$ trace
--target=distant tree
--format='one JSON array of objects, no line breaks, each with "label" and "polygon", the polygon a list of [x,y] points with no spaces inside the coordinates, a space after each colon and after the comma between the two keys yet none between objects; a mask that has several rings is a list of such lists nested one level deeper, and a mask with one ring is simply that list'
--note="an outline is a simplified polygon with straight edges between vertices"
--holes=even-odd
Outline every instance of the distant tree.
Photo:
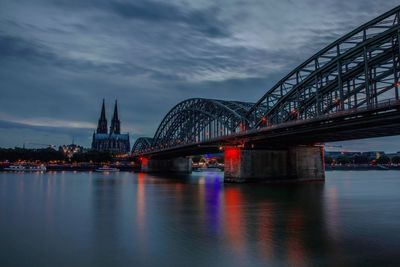
[{"label": "distant tree", "polygon": [[333,158],[330,156],[326,156],[325,159],[325,164],[331,165],[333,162]]},{"label": "distant tree", "polygon": [[47,162],[55,160],[64,160],[65,158],[62,152],[60,152],[52,148],[38,149],[31,149],[17,148],[12,149],[0,149],[0,160],[3,161],[7,160],[13,162],[20,160],[29,161],[34,161]]},{"label": "distant tree", "polygon": [[353,158],[354,163],[357,164],[368,164],[369,162],[369,160],[367,156],[363,155],[355,155]]},{"label": "distant tree", "polygon": [[384,155],[382,156],[377,159],[376,160],[377,164],[389,164],[390,162],[390,158],[388,156]]},{"label": "distant tree", "polygon": [[79,153],[74,154],[72,158],[71,159],[72,162],[94,162],[96,163],[107,162],[111,161],[112,157],[112,154],[109,152],[96,151],[92,150],[87,152]]},{"label": "distant tree", "polygon": [[192,162],[195,163],[199,163],[202,157],[201,155],[196,155],[192,157]]},{"label": "distant tree", "polygon": [[337,163],[342,164],[347,164],[351,163],[351,161],[349,157],[342,155],[344,156],[339,156],[336,161]]},{"label": "distant tree", "polygon": [[394,156],[391,161],[392,161],[393,164],[400,164],[400,156]]}]

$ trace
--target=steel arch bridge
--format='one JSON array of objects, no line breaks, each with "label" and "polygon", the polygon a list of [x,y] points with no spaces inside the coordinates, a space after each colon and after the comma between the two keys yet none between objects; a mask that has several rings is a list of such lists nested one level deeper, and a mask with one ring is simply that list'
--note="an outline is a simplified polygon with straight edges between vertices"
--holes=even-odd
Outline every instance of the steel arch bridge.
[{"label": "steel arch bridge", "polygon": [[144,137],[139,137],[135,142],[132,149],[132,152],[143,152],[149,149],[152,145],[152,138]]},{"label": "steel arch bridge", "polygon": [[245,125],[249,125],[246,115],[250,110],[254,103],[198,98],[192,98],[179,103],[167,113],[158,128],[153,138],[140,138],[136,140],[132,150],[133,153],[138,153],[161,149],[191,143],[196,143],[225,136],[239,132],[245,128]]},{"label": "steel arch bridge", "polygon": [[220,143],[224,140],[240,134],[246,140],[246,133],[252,133],[281,126],[291,122],[305,122],[342,114],[351,114],[352,118],[366,111],[380,110],[379,113],[396,107],[398,112],[400,81],[400,62],[399,58],[400,50],[399,42],[400,36],[400,5],[345,35],[326,47],[297,67],[265,93],[257,103],[253,103],[205,99],[189,99],[178,104],[165,116],[152,139],[146,138],[138,138],[131,152],[135,155],[146,153],[150,153],[184,145],[207,143],[217,139]]}]

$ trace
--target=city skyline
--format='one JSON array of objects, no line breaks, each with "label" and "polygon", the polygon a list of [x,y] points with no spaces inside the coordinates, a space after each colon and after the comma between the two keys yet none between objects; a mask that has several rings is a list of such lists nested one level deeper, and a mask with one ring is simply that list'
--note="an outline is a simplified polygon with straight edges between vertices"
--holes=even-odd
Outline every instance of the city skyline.
[{"label": "city skyline", "polygon": [[[132,140],[139,136],[152,136],[163,117],[175,104],[189,97],[200,97],[247,101],[255,101],[293,68],[318,50],[354,28],[395,6],[395,1],[380,3],[360,1],[325,3],[314,1],[271,3],[264,4],[253,2],[232,4],[225,9],[210,2],[189,1],[187,6],[176,0],[167,4],[152,1],[124,2],[119,1],[107,2],[99,1],[82,3],[78,1],[71,1],[55,3],[51,1],[28,2],[2,1],[0,12],[0,76],[3,82],[0,104],[0,147],[22,146],[24,142],[41,143],[45,140],[56,145],[67,144],[74,138],[76,143],[89,147],[92,132],[96,127],[99,103],[103,97],[112,101],[118,98],[126,131],[133,133]],[[371,150],[400,151],[399,136],[378,139],[340,142],[346,149],[364,151]],[[332,17],[327,10],[340,10]]]}]

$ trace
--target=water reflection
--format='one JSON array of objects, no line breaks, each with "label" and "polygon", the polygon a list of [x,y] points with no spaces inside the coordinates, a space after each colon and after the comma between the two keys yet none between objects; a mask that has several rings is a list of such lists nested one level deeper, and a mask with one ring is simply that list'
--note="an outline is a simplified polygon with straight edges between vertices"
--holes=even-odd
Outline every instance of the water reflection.
[{"label": "water reflection", "polygon": [[[136,203],[137,209],[136,207],[137,213],[136,220],[138,227],[139,234],[143,235],[145,231],[146,221],[146,215],[145,211],[146,207],[145,190],[145,177],[144,173],[140,173],[138,174],[137,183],[137,196]],[[142,239],[145,240],[145,236],[142,236]]]},{"label": "water reflection", "polygon": [[[222,174],[209,172],[197,174],[175,180],[162,177],[146,179],[144,174],[138,174],[137,218],[145,218],[141,211],[145,205],[142,198],[150,192],[144,189],[143,183],[158,184],[164,189],[165,196],[159,195],[164,200],[161,217],[178,218],[158,227],[170,229],[171,233],[164,238],[171,239],[178,239],[195,238],[197,243],[205,239],[218,240],[214,248],[226,254],[235,263],[241,265],[253,264],[253,260],[260,260],[265,263],[282,263],[294,266],[309,266],[307,258],[311,257],[311,252],[317,247],[323,249],[328,241],[323,237],[327,236],[324,219],[322,198],[324,193],[324,183],[291,186],[279,185],[264,186],[256,185],[238,185],[224,184]],[[320,237],[316,243],[315,235]],[[207,252],[199,249],[198,253]],[[192,212],[193,206],[198,208]]]},{"label": "water reflection", "polygon": [[94,234],[93,243],[94,253],[93,257],[95,265],[103,266],[107,265],[111,266],[113,263],[113,259],[105,256],[109,254],[119,255],[120,243],[118,238],[119,234],[119,231],[124,230],[119,228],[121,221],[120,214],[121,204],[121,188],[122,180],[116,176],[105,173],[102,173],[92,179],[92,203],[93,207],[92,212],[92,219]]},{"label": "water reflection", "polygon": [[257,243],[259,252],[264,259],[268,260],[273,257],[273,241],[274,243],[273,234],[273,229],[274,225],[273,224],[274,208],[273,203],[269,202],[262,202],[259,206],[259,210],[257,214],[257,219],[259,223],[259,226],[256,233],[257,237]]},{"label": "water reflection", "polygon": [[293,210],[288,219],[288,231],[289,233],[287,243],[288,258],[291,265],[294,266],[307,266],[307,262],[304,260],[308,258],[305,249],[305,245],[303,242],[303,230],[302,228],[304,223],[303,214],[297,209]]},{"label": "water reflection", "polygon": [[230,244],[234,250],[234,253],[239,256],[245,253],[245,239],[246,229],[245,220],[244,199],[239,187],[226,187],[224,193],[224,225],[226,230],[226,234]]},{"label": "water reflection", "polygon": [[207,173],[207,172],[200,177],[198,179],[199,204],[200,210],[204,217],[204,220],[207,226],[207,230],[213,235],[217,235],[221,233],[222,229],[223,212],[222,207],[223,186],[221,182],[221,178],[218,174],[211,172]]},{"label": "water reflection", "polygon": [[10,261],[19,266],[31,265],[40,266],[192,266],[368,266],[394,266],[400,239],[399,221],[400,197],[397,190],[400,186],[397,173],[385,172],[381,181],[361,175],[347,173],[342,178],[338,175],[324,183],[289,185],[246,185],[224,184],[222,173],[195,173],[189,176],[177,177],[127,173],[79,173],[61,172],[44,174],[0,174],[0,227],[2,231],[0,265],[11,266]]}]

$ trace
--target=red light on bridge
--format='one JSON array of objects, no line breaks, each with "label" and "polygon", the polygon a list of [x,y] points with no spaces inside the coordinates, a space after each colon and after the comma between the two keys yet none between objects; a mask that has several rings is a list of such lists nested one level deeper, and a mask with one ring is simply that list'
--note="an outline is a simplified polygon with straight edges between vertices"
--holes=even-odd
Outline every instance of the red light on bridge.
[{"label": "red light on bridge", "polygon": [[246,125],[244,123],[240,123],[239,125],[240,131],[245,131],[246,129]]},{"label": "red light on bridge", "polygon": [[400,82],[397,82],[395,83],[394,84],[395,87],[400,87]]},{"label": "red light on bridge", "polygon": [[299,114],[298,110],[295,108],[293,108],[290,112],[290,116],[292,116],[292,118],[297,118]]},{"label": "red light on bridge", "polygon": [[236,147],[225,147],[224,154],[224,158],[225,166],[230,166],[236,169],[240,162],[240,157],[241,153],[240,152],[240,148]]},{"label": "red light on bridge", "polygon": [[268,120],[266,116],[263,116],[261,119],[261,124],[266,125],[264,126],[268,126]]},{"label": "red light on bridge", "polygon": [[225,147],[225,156],[231,157],[235,157],[239,156],[240,152],[240,148],[234,147]]},{"label": "red light on bridge", "polygon": [[146,165],[148,163],[148,159],[144,157],[140,157],[139,159],[141,162],[141,163]]}]

